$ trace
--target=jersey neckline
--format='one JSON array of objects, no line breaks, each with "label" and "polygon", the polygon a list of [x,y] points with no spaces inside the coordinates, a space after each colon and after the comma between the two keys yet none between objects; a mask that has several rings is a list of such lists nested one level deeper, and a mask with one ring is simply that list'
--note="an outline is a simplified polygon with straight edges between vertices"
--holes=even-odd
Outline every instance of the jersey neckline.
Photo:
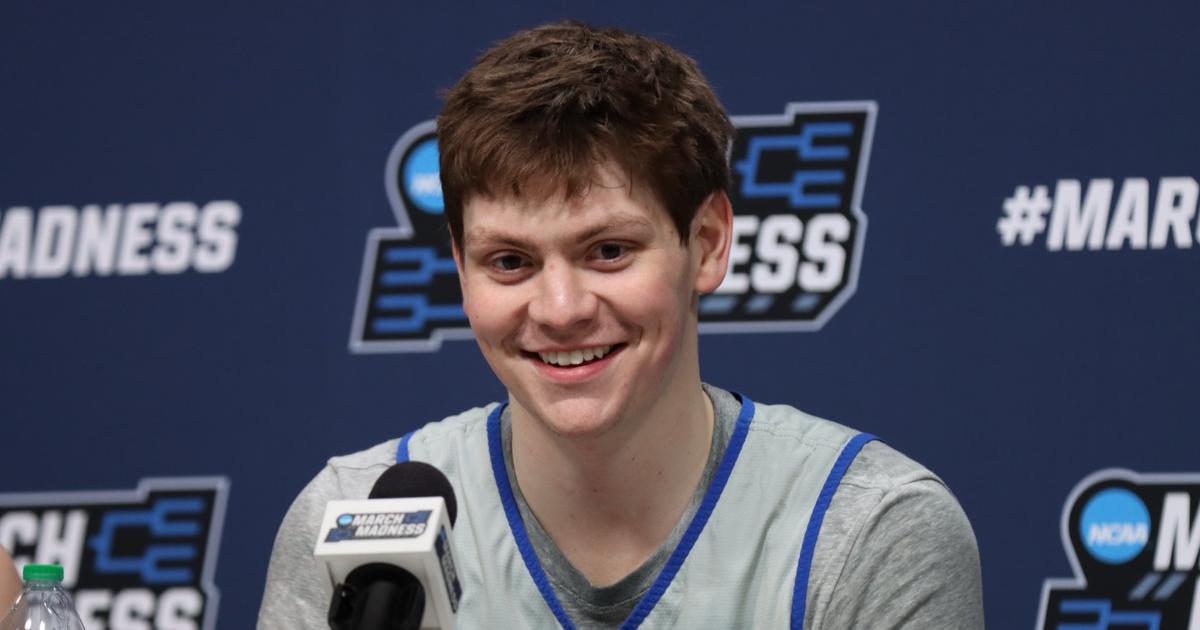
[{"label": "jersey neckline", "polygon": [[[736,392],[732,392],[741,402],[741,409],[735,427],[715,475],[687,529],[654,582],[622,625],[620,630],[635,630],[654,608],[672,582],[705,526],[723,491],[744,444],[754,413],[754,403],[748,398]],[[563,609],[547,579],[525,530],[513,493],[505,467],[500,429],[500,417],[507,401],[494,408],[487,419],[488,443],[494,478],[511,532],[531,577],[548,606],[564,630],[577,630]]]}]

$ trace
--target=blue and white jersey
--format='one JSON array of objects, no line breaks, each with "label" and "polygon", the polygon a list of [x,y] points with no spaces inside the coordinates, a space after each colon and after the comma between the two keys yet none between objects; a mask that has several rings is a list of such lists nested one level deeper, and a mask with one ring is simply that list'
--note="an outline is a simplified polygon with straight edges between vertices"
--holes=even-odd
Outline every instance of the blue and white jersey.
[{"label": "blue and white jersey", "polygon": [[[809,570],[822,520],[842,476],[862,447],[875,438],[784,406],[756,405],[743,396],[741,411],[722,460],[701,505],[660,575],[621,628],[803,628]],[[446,473],[460,498],[455,537],[464,592],[459,611],[459,625],[464,628],[574,628],[547,580],[527,536],[505,469],[500,432],[501,405],[491,405],[431,424],[401,439],[396,458],[428,462]]]}]

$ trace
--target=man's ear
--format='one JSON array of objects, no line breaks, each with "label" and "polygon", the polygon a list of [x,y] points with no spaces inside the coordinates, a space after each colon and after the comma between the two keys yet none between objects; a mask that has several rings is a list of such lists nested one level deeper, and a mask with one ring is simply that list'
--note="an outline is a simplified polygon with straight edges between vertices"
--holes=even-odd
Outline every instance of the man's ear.
[{"label": "man's ear", "polygon": [[721,284],[726,274],[731,244],[733,218],[731,204],[728,197],[724,191],[716,191],[701,204],[692,222],[689,242],[696,260],[696,275],[694,287],[698,293],[710,293]]}]

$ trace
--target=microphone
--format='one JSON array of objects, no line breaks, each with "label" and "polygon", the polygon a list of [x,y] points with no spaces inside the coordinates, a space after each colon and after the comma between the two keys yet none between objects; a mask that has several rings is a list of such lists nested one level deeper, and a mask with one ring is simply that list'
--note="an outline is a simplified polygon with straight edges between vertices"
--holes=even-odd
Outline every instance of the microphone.
[{"label": "microphone", "polygon": [[366,500],[334,501],[328,503],[313,555],[319,569],[334,588],[328,618],[331,630],[412,630],[425,629],[454,630],[462,592],[453,557],[452,528],[457,516],[456,500],[449,480],[437,468],[422,462],[409,461],[393,465],[379,477]]}]

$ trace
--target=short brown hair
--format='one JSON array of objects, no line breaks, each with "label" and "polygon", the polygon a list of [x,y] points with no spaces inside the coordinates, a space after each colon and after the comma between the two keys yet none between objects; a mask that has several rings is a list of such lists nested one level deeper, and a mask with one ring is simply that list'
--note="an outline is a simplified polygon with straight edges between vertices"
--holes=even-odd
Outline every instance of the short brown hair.
[{"label": "short brown hair", "polygon": [[613,28],[598,29],[571,21],[538,27],[515,34],[485,53],[445,96],[446,101],[437,123],[445,214],[453,237],[461,252],[464,204],[477,194],[493,197],[532,195],[543,200],[561,191],[567,197],[586,194],[600,163],[611,160],[634,180],[645,180],[669,214],[684,243],[698,207],[711,193],[728,189],[730,177],[726,153],[734,130],[728,116],[692,59],[661,42]]}]

